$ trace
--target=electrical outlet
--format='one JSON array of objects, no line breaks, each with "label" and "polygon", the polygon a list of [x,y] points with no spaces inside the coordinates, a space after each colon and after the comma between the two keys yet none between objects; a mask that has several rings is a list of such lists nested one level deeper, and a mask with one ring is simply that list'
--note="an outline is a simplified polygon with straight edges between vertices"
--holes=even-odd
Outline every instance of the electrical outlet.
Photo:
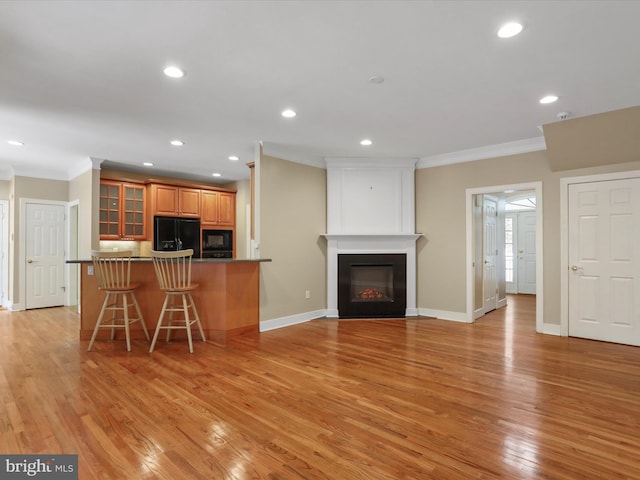
[{"label": "electrical outlet", "polygon": [[311,294],[310,290],[306,290],[305,293],[305,297],[306,299],[310,299],[311,298]]},{"label": "electrical outlet", "polygon": [[90,275],[94,275],[94,269],[93,265],[89,265],[88,267],[87,265],[87,274]]}]

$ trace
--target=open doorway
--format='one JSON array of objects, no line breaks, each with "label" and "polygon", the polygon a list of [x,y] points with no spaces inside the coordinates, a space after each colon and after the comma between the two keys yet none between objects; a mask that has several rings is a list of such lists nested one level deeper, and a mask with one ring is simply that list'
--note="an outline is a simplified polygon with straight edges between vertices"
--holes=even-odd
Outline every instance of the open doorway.
[{"label": "open doorway", "polygon": [[[507,279],[510,274],[511,283],[514,284],[514,265],[518,265],[525,275],[522,282],[523,291],[527,280],[536,297],[536,331],[543,332],[543,313],[542,238],[542,182],[524,184],[508,185],[466,189],[467,219],[467,321],[471,323],[489,311],[506,305],[507,297]],[[535,208],[530,209],[529,217],[533,214],[533,222],[527,221],[527,228],[523,227],[522,232],[527,232],[527,237],[519,244],[512,239],[507,243],[507,223],[511,223],[510,235],[514,235],[513,222],[507,222],[507,204],[522,198],[535,198]],[[525,249],[531,252],[540,260],[531,262],[531,257],[525,258]],[[528,249],[524,248],[523,242],[529,242]]]},{"label": "open doorway", "polygon": [[536,202],[535,191],[509,191],[504,193],[505,204],[504,215],[504,221],[505,281],[507,294],[536,294],[536,266],[537,260],[535,239],[536,229]]}]

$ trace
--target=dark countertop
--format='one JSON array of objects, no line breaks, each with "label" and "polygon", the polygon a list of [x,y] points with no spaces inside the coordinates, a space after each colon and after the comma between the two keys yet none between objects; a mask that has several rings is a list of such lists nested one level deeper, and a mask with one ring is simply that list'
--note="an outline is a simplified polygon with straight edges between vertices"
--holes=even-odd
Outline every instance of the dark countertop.
[{"label": "dark countertop", "polygon": [[[193,258],[191,263],[210,263],[214,264],[219,263],[236,263],[259,262],[271,262],[271,259],[244,259],[222,258]],[[141,262],[150,262],[152,257],[131,257],[132,263]],[[92,259],[79,259],[77,260],[67,260],[66,263],[71,264],[88,263],[92,263]]]}]

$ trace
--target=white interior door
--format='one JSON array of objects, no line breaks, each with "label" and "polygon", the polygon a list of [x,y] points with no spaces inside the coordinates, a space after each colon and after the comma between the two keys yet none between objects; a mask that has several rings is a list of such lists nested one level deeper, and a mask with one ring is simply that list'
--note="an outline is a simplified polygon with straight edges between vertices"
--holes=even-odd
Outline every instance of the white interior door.
[{"label": "white interior door", "polygon": [[64,305],[65,290],[64,285],[64,213],[65,207],[61,205],[34,203],[26,203],[25,241],[26,247],[25,265],[26,289],[25,308],[30,309]]},{"label": "white interior door", "polygon": [[517,261],[518,265],[517,272],[518,276],[517,289],[518,293],[527,294],[536,294],[536,211],[518,212],[517,233],[518,237],[517,246]]},{"label": "white interior door", "polygon": [[485,196],[484,201],[483,219],[484,229],[484,281],[483,296],[484,300],[483,304],[485,313],[497,308],[497,299],[498,281],[497,270],[498,258],[497,235],[497,200],[493,197]]},{"label": "white interior door", "polygon": [[640,184],[640,179],[618,180],[569,185],[568,226],[569,294],[568,335],[640,346]]}]

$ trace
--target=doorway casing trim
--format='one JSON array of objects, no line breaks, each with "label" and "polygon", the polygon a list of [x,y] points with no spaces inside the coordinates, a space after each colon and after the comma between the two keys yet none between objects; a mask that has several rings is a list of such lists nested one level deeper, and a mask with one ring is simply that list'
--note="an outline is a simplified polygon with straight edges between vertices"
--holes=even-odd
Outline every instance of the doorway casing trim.
[{"label": "doorway casing trim", "polygon": [[[80,206],[80,201],[76,199],[67,203],[65,215],[66,255],[66,260],[78,260],[79,249],[78,224],[78,210]],[[65,281],[66,289],[65,306],[77,305],[78,309],[78,313],[80,313],[80,303],[79,299],[80,293],[80,265],[67,264],[65,270]]]},{"label": "doorway casing trim", "polygon": [[[544,259],[543,252],[543,210],[542,181],[528,183],[469,188],[465,189],[466,195],[466,279],[466,323],[474,323],[474,280],[473,209],[473,195],[495,194],[507,190],[534,190],[536,197],[536,255],[540,260]],[[544,305],[543,290],[543,261],[537,261],[536,266],[536,332],[541,333],[556,333],[551,329],[546,329],[543,320]]]},{"label": "doorway casing trim", "polygon": [[634,178],[640,178],[640,170],[631,170],[629,171],[624,171],[600,174],[566,177],[560,179],[560,226],[561,254],[561,292],[560,335],[565,336],[569,335],[569,327],[568,323],[569,315],[569,244],[568,246],[569,238],[568,232],[569,218],[568,214],[569,206],[569,186],[573,184],[589,183],[602,181],[619,180]]}]

